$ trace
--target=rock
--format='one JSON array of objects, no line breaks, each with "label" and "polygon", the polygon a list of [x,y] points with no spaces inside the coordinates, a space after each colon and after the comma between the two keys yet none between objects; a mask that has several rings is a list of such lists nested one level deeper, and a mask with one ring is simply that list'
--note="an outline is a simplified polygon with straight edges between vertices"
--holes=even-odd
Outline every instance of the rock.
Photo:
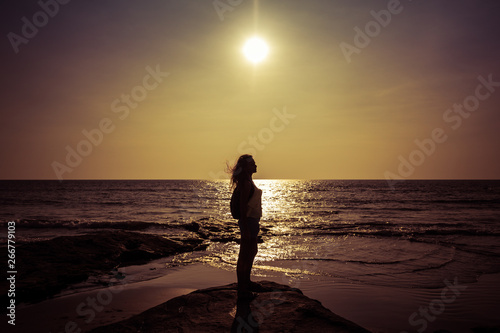
[{"label": "rock", "polygon": [[196,232],[200,229],[200,225],[199,224],[195,222],[191,222],[191,223],[186,224],[185,223],[184,228],[189,231]]},{"label": "rock", "polygon": [[[76,236],[63,236],[44,241],[22,244],[16,250],[18,257],[23,259],[17,264],[19,272],[16,281],[16,302],[38,302],[55,295],[70,285],[85,281],[90,276],[108,273],[117,267],[146,263],[151,260],[179,253],[202,249],[201,240],[189,239],[184,242],[176,241],[161,236],[116,230],[112,231],[101,231],[91,234]],[[0,295],[2,301],[7,299],[7,293]]]},{"label": "rock", "polygon": [[300,290],[272,282],[266,281],[260,281],[261,288],[256,298],[250,301],[237,301],[237,283],[224,286],[198,290],[186,295],[177,297],[126,320],[94,329],[92,333],[117,332],[143,332],[147,333],[160,332],[202,332],[206,333],[215,332],[343,332],[352,332],[367,333],[367,330],[333,313],[322,306],[320,302],[304,296]]}]

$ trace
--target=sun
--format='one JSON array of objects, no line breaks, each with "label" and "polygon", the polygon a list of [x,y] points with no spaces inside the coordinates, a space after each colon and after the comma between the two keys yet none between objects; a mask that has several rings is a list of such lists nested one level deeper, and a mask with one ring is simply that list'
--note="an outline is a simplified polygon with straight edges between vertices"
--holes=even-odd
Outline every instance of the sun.
[{"label": "sun", "polygon": [[269,47],[265,41],[258,37],[253,37],[247,40],[243,48],[243,53],[247,59],[255,64],[259,63],[264,60],[267,56],[269,52]]}]

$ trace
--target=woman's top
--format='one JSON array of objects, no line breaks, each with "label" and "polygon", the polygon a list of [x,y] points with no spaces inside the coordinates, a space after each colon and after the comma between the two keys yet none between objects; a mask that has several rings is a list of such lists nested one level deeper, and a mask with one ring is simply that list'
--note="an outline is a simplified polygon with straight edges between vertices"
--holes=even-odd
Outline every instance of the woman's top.
[{"label": "woman's top", "polygon": [[262,190],[261,190],[254,185],[254,192],[248,203],[247,216],[248,217],[257,218],[261,218],[262,214],[261,202]]}]

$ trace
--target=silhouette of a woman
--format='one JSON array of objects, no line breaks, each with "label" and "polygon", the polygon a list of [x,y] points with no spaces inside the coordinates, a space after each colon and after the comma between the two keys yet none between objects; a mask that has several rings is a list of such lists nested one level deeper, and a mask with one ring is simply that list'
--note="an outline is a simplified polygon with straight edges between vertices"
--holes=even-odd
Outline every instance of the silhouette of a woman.
[{"label": "silhouette of a woman", "polygon": [[257,171],[257,166],[252,156],[247,154],[239,157],[238,161],[234,167],[230,169],[231,175],[231,183],[235,192],[239,190],[239,206],[240,216],[238,223],[240,229],[241,235],[240,249],[237,264],[238,298],[252,298],[256,295],[251,291],[261,286],[251,281],[250,279],[253,262],[258,250],[257,243],[257,236],[259,232],[259,222],[262,215],[261,202],[262,191],[256,187],[252,179],[252,174]]}]

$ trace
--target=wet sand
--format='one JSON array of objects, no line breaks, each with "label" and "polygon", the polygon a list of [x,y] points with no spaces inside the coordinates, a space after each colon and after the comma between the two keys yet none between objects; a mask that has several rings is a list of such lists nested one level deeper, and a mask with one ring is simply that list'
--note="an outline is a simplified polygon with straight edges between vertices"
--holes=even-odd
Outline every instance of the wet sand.
[{"label": "wet sand", "polygon": [[201,264],[195,264],[170,269],[168,274],[162,277],[146,281],[129,284],[125,283],[112,287],[93,290],[54,298],[33,305],[23,305],[18,307],[16,328],[21,332],[65,332],[65,326],[74,327],[72,331],[77,332],[79,328],[84,332],[93,328],[123,320],[162,303],[172,298],[203,288],[235,282],[235,275],[230,272],[214,268]]},{"label": "wet sand", "polygon": [[[172,298],[189,293],[195,290],[233,283],[236,279],[234,272],[216,268],[208,265],[198,263],[185,266],[170,268],[166,275],[146,281],[131,283],[124,282],[117,286],[92,290],[54,298],[32,305],[23,305],[18,307],[16,332],[78,332],[78,328],[84,332],[94,328],[123,320],[163,303]],[[423,326],[420,320],[416,326],[409,323],[409,316],[423,306],[429,305],[432,300],[439,299],[441,290],[412,290],[355,284],[339,280],[333,284],[304,280],[287,281],[289,285],[301,289],[307,297],[316,299],[333,312],[374,332],[387,332],[416,331]],[[485,275],[477,283],[469,285],[453,303],[447,304],[447,308],[435,320],[427,322],[426,332],[433,332],[445,328],[453,332],[471,332],[473,327],[498,327],[499,322],[486,322],[484,318],[492,318],[491,313],[498,310],[500,291],[491,293],[492,286],[498,279],[499,275]],[[461,320],[457,321],[453,315],[456,308],[464,309],[464,303],[468,309]],[[478,298],[492,306],[488,308],[474,308]],[[287,282],[286,277],[265,277],[280,284]]]}]

